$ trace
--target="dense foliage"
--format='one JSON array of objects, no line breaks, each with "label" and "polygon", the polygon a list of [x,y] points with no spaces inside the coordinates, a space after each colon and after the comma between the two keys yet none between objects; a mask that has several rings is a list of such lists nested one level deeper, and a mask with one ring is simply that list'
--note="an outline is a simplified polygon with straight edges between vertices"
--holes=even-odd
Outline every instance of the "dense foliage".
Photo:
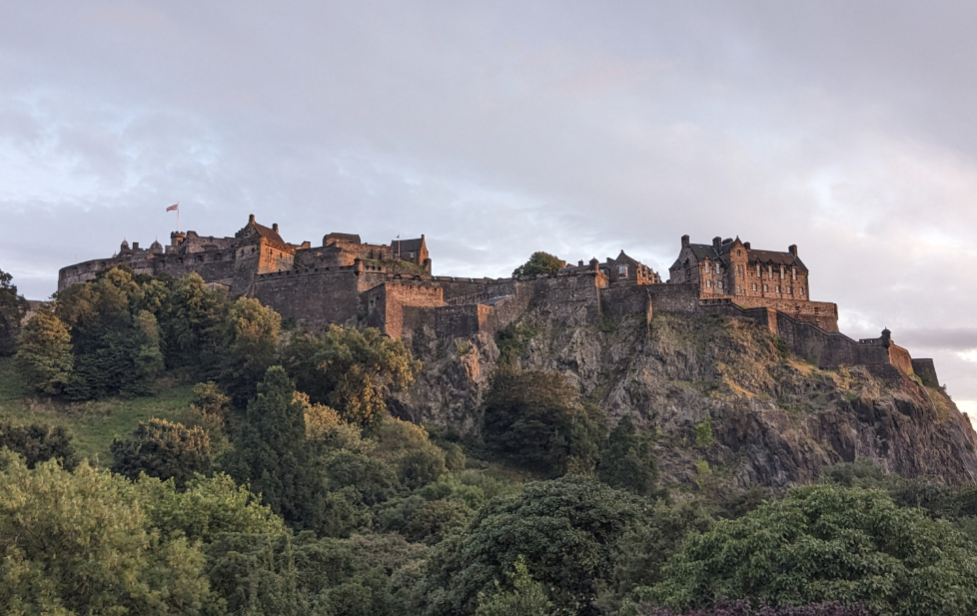
[{"label": "dense foliage", "polygon": [[[31,400],[34,424],[0,423],[0,605],[10,614],[155,614],[529,616],[842,616],[975,613],[977,598],[977,489],[892,476],[868,464],[844,464],[825,470],[820,483],[783,493],[730,486],[719,470],[694,488],[659,485],[658,449],[664,437],[641,429],[647,417],[619,417],[608,436],[606,413],[588,400],[561,374],[518,369],[530,328],[513,326],[499,339],[500,361],[469,432],[420,425],[391,416],[389,402],[411,385],[421,368],[406,346],[375,331],[333,327],[321,334],[282,329],[279,316],[251,299],[232,300],[196,276],[148,278],[115,268],[63,292],[21,330],[15,364],[30,392],[55,399]],[[145,420],[129,435],[116,438],[104,466],[78,459],[68,430],[47,426],[45,413],[104,421],[87,410],[100,404],[75,400],[148,395],[177,383],[182,410]],[[711,419],[687,428],[695,455],[713,444]]]},{"label": "dense foliage", "polygon": [[720,522],[709,532],[689,537],[682,551],[666,565],[663,582],[641,594],[669,607],[701,607],[721,597],[734,599],[757,598],[774,605],[796,605],[827,600],[864,603],[875,615],[929,614],[958,615],[972,614],[977,608],[977,553],[948,522],[930,519],[919,509],[899,507],[882,491],[820,485],[793,489],[784,499],[767,503],[740,519]]},{"label": "dense foliage", "polygon": [[538,251],[533,253],[528,261],[514,270],[512,274],[514,278],[533,276],[540,274],[555,274],[562,268],[566,266],[566,262],[551,254],[542,251]]},{"label": "dense foliage", "polygon": [[369,428],[377,424],[384,416],[389,395],[411,386],[421,364],[413,359],[401,341],[383,337],[377,329],[358,330],[332,326],[320,335],[302,334],[294,336],[283,354],[283,363],[300,390],[308,394],[312,402],[326,404],[338,411],[344,420]]},{"label": "dense foliage", "polygon": [[111,452],[114,460],[110,470],[131,479],[137,479],[141,473],[164,480],[173,479],[176,486],[181,488],[196,474],[209,472],[212,461],[209,433],[200,427],[188,428],[182,424],[152,417],[148,422],[141,422],[129,439],[116,439],[111,446]]},{"label": "dense foliage", "polygon": [[28,305],[25,299],[18,295],[17,288],[12,282],[12,275],[0,270],[0,357],[14,355],[16,342],[20,330],[21,322],[28,310]]},{"label": "dense foliage", "polygon": [[605,421],[601,410],[581,404],[579,392],[559,373],[532,371],[499,370],[494,375],[483,405],[483,437],[487,446],[498,458],[534,471],[545,477],[558,477],[571,468],[580,471],[592,470],[596,462],[605,427]]}]

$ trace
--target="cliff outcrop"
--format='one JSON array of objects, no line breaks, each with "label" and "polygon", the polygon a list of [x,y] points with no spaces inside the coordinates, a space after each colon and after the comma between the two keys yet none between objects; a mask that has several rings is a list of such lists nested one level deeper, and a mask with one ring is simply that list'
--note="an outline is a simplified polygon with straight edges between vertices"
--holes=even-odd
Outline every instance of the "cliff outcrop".
[{"label": "cliff outcrop", "polygon": [[[704,473],[743,486],[760,485],[780,487],[816,479],[824,465],[869,458],[884,469],[907,476],[927,476],[958,484],[977,481],[977,437],[970,423],[941,388],[924,386],[922,379],[910,377],[882,378],[860,366],[821,369],[791,354],[786,343],[752,320],[718,316],[702,317],[657,312],[651,320],[643,313],[612,317],[595,313],[592,306],[556,308],[551,304],[532,306],[498,335],[480,334],[466,338],[440,339],[431,332],[418,331],[407,341],[425,367],[413,389],[394,403],[394,412],[406,418],[453,427],[463,432],[479,430],[479,407],[491,375],[502,360],[526,369],[558,371],[579,385],[582,395],[603,407],[613,419],[629,413],[638,427],[655,433],[664,482],[676,484],[702,481]],[[696,426],[711,425],[711,439],[696,439]]]}]

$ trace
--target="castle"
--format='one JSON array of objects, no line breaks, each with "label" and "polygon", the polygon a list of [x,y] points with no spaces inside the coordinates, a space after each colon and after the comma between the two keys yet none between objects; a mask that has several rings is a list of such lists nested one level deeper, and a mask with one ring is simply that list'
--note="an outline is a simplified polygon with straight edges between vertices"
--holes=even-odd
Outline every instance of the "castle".
[{"label": "castle", "polygon": [[139,274],[180,276],[195,271],[211,286],[225,288],[233,296],[254,297],[283,316],[314,330],[333,324],[376,327],[392,337],[411,341],[426,337],[442,339],[500,332],[532,306],[558,305],[583,308],[593,320],[641,313],[650,321],[653,311],[751,318],[782,338],[794,353],[823,368],[841,365],[864,365],[884,376],[916,376],[929,386],[938,386],[933,360],[911,358],[907,350],[894,344],[887,329],[880,338],[856,341],[838,332],[837,304],[810,300],[809,272],[793,244],[786,252],[753,249],[748,241],[715,238],[711,244],[691,244],[687,235],[682,237],[680,251],[665,283],[653,269],[622,252],[617,257],[566,266],[554,274],[499,279],[434,276],[424,236],[382,244],[364,244],[358,235],[331,232],[323,237],[321,247],[283,241],[277,224],[262,226],[251,215],[247,224],[232,237],[202,237],[193,231],[172,233],[166,249],[155,240],[147,250],[123,241],[118,254],[61,268],[58,289],[93,279],[104,269],[124,264]]}]

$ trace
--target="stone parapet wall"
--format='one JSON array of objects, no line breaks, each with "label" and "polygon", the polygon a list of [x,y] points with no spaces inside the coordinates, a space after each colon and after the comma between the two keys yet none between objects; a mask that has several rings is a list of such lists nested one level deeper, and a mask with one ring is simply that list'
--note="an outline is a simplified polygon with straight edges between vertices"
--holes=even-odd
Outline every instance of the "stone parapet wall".
[{"label": "stone parapet wall", "polygon": [[838,332],[838,312],[836,304],[828,302],[817,302],[813,301],[754,297],[734,297],[730,300],[744,308],[759,307],[770,308],[787,315],[796,320],[814,323],[824,330],[831,332]]}]

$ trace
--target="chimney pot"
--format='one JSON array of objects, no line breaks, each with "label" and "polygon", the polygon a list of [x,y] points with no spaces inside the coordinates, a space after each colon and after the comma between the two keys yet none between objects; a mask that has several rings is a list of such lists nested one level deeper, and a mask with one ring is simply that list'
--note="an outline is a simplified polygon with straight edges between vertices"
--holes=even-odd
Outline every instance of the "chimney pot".
[{"label": "chimney pot", "polygon": [[249,223],[254,223],[255,221],[255,215],[253,214],[249,214]]},{"label": "chimney pot", "polygon": [[278,232],[279,229],[278,224],[279,223],[273,223],[272,228],[274,232]]},{"label": "chimney pot", "polygon": [[797,257],[797,247],[796,245],[793,245],[789,246],[788,251],[792,256]]},{"label": "chimney pot", "polygon": [[684,248],[689,246],[690,238],[688,234],[686,234],[682,236],[681,241],[681,246]]},{"label": "chimney pot", "polygon": [[750,250],[751,248],[751,243],[749,242],[744,242],[744,248],[747,248],[745,249]]},{"label": "chimney pot", "polygon": [[718,248],[721,244],[721,237],[718,236],[713,238],[713,246]]}]

